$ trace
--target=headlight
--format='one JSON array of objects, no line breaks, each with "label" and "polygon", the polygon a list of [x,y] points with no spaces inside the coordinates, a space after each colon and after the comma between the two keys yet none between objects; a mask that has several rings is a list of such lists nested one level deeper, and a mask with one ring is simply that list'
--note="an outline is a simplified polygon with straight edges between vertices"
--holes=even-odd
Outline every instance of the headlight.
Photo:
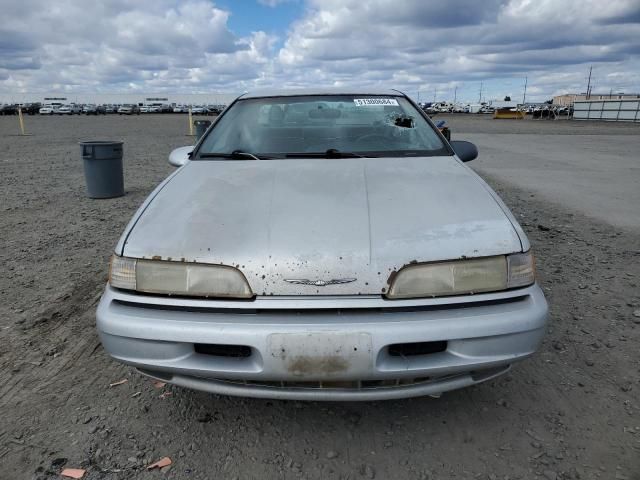
[{"label": "headlight", "polygon": [[113,255],[110,266],[109,281],[112,287],[142,292],[171,295],[206,297],[252,298],[253,294],[243,274],[235,268],[227,266],[127,258]]},{"label": "headlight", "polygon": [[535,280],[535,272],[533,256],[530,252],[505,256],[497,256],[422,264],[408,265],[397,272],[390,280],[390,287],[386,298],[394,299],[471,294],[504,290],[510,288],[526,286],[532,284]]}]

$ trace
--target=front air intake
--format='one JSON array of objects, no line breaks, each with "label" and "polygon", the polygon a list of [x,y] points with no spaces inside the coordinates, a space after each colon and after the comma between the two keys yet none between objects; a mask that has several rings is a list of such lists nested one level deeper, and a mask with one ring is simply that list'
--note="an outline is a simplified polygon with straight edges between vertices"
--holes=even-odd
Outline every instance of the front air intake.
[{"label": "front air intake", "polygon": [[447,349],[447,341],[436,341],[434,342],[425,342],[405,343],[393,344],[388,346],[388,352],[390,356],[401,357],[405,357],[425,355],[443,352]]},{"label": "front air intake", "polygon": [[251,348],[247,346],[241,345],[213,344],[204,344],[198,343],[193,345],[196,353],[213,356],[232,358],[246,358],[251,356]]}]

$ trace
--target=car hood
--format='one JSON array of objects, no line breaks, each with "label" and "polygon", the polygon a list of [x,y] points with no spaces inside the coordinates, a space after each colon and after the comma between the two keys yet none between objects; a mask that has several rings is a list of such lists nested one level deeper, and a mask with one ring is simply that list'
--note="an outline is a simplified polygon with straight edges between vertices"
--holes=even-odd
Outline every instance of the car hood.
[{"label": "car hood", "polygon": [[[155,197],[141,208],[119,245],[121,254],[132,257],[231,265],[241,268],[255,294],[275,295],[334,294],[379,294],[388,288],[388,275],[409,263],[494,255],[521,251],[522,245],[512,222],[485,183],[471,170],[453,157],[414,157],[410,158],[244,160],[191,161],[154,193]],[[292,279],[316,280],[357,279],[353,282],[319,287],[286,282]]]}]

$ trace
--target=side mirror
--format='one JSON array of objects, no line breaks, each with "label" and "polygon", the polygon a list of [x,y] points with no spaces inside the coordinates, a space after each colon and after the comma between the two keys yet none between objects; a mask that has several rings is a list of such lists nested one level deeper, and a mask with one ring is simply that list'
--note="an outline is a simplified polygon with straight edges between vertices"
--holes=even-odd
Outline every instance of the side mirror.
[{"label": "side mirror", "polygon": [[465,141],[454,140],[449,143],[460,160],[464,162],[468,162],[474,160],[478,155],[478,149],[473,143]]},{"label": "side mirror", "polygon": [[182,166],[188,162],[191,154],[194,148],[193,146],[186,146],[175,149],[170,153],[169,158],[169,163],[174,166],[178,167]]}]

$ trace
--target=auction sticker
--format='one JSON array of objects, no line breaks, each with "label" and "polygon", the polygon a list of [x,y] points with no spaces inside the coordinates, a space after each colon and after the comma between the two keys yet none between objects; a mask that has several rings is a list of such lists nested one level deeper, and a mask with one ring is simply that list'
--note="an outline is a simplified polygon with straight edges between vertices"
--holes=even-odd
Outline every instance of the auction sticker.
[{"label": "auction sticker", "polygon": [[354,99],[354,104],[359,107],[364,106],[398,106],[397,100],[393,98],[366,98],[362,99]]}]

